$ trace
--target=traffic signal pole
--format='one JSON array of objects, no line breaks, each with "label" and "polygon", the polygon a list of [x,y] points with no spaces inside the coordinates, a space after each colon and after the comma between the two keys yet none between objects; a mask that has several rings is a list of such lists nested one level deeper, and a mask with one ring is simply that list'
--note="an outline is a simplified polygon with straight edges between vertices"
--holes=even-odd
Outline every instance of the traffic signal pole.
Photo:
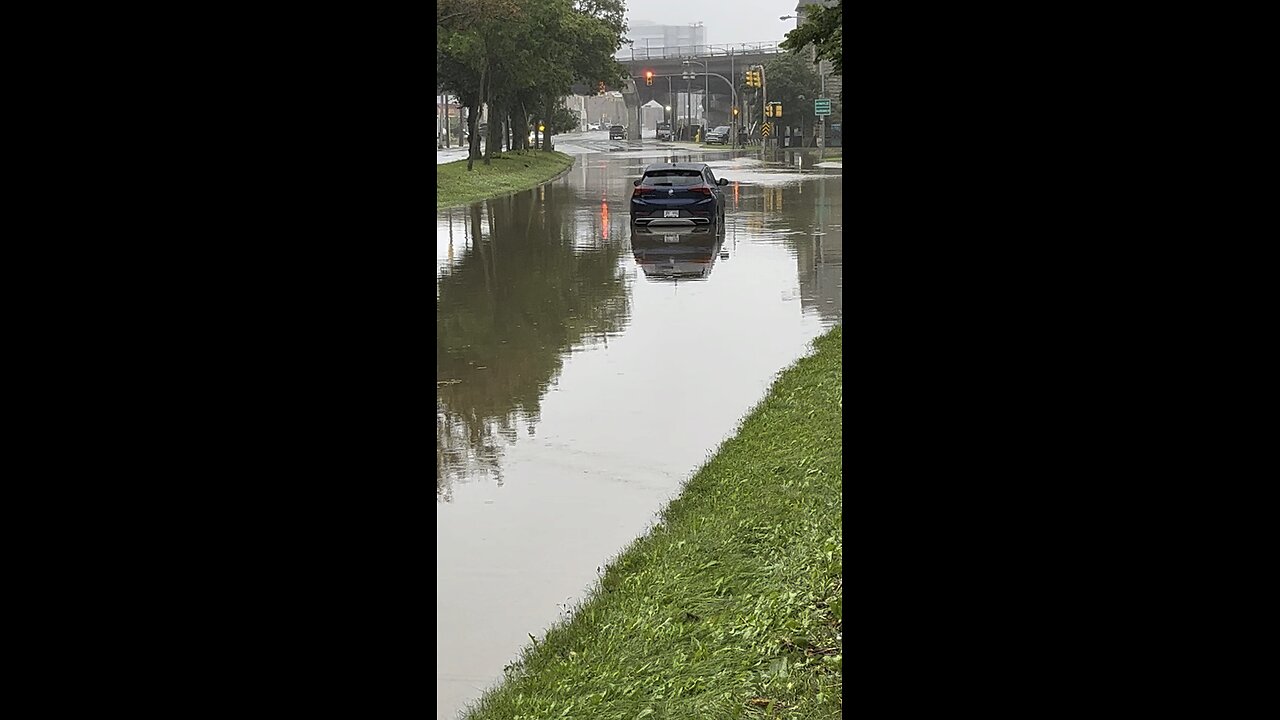
[{"label": "traffic signal pole", "polygon": [[[766,121],[764,113],[766,108],[768,107],[767,92],[767,79],[765,73],[763,63],[759,70],[762,94],[762,124]],[[762,148],[767,145],[766,141],[762,138]]]}]

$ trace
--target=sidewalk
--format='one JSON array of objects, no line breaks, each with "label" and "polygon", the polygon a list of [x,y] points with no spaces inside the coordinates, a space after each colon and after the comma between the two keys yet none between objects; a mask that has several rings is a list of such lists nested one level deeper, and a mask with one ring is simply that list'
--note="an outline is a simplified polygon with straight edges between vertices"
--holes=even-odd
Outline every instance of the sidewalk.
[{"label": "sidewalk", "polygon": [[442,148],[437,150],[437,164],[443,164],[467,158],[468,150],[466,146],[459,147],[455,146],[450,148]]}]

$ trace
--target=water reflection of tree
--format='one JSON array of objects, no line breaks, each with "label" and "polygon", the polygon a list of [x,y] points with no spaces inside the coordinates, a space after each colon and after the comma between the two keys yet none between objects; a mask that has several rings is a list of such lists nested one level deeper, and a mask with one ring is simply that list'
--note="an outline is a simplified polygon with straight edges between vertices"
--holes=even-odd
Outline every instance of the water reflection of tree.
[{"label": "water reflection of tree", "polygon": [[471,206],[465,231],[470,237],[469,245],[437,285],[437,496],[448,499],[452,481],[487,474],[501,482],[501,448],[516,439],[519,426],[532,435],[540,414],[540,400],[561,368],[563,356],[572,349],[600,341],[621,330],[629,318],[629,302],[620,261],[625,248],[603,240],[585,247],[577,233],[594,231],[575,214],[575,198],[569,189],[546,186],[542,189]]},{"label": "water reflection of tree", "polygon": [[837,177],[782,187],[764,188],[764,209],[783,216],[790,227],[802,232],[786,235],[786,243],[795,254],[802,307],[814,312],[828,322],[838,322],[842,316],[842,256],[843,234],[841,188],[843,179]]}]

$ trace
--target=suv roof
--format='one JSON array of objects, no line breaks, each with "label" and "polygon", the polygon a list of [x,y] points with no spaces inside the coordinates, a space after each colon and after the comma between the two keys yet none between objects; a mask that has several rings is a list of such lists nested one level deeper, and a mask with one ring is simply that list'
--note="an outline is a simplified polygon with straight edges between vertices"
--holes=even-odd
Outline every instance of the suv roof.
[{"label": "suv roof", "polygon": [[645,166],[643,173],[647,174],[652,171],[667,170],[696,170],[701,171],[709,166],[705,163],[655,163]]}]

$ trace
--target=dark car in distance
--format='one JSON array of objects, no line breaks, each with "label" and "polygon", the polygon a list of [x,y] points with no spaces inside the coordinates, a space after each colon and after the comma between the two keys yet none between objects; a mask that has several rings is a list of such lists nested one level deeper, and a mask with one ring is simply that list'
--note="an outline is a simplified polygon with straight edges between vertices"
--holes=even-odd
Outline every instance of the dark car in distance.
[{"label": "dark car in distance", "polygon": [[716,225],[722,223],[724,216],[725,198],[721,188],[729,184],[727,179],[717,179],[709,166],[704,163],[655,163],[645,167],[641,178],[635,180],[630,205],[632,224],[638,226],[671,225],[683,226]]},{"label": "dark car in distance", "polygon": [[621,125],[612,125],[609,129],[609,140],[618,139],[625,139],[625,133],[626,135],[625,127]]},{"label": "dark car in distance", "polygon": [[659,140],[665,140],[669,141],[673,139],[673,134],[671,124],[668,122],[659,122],[656,126],[656,138]]},{"label": "dark car in distance", "polygon": [[728,143],[731,129],[729,126],[718,126],[707,133],[705,140],[706,144],[724,144]]}]

